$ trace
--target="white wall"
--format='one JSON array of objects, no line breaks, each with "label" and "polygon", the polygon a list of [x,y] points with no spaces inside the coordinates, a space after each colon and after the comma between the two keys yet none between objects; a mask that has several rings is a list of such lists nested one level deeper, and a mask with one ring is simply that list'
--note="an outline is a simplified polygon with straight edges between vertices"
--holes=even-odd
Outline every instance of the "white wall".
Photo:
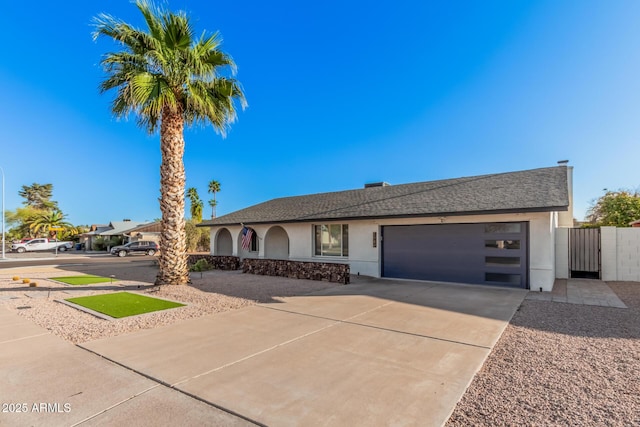
[{"label": "white wall", "polygon": [[617,228],[617,280],[624,281],[640,281],[640,228]]},{"label": "white wall", "polygon": [[[299,223],[277,224],[286,231],[289,238],[290,250],[289,259],[298,261],[349,262],[352,273],[376,277],[380,277],[380,227],[386,225],[437,224],[500,222],[529,221],[530,269],[530,288],[537,290],[541,287],[546,291],[551,291],[556,274],[555,232],[557,224],[557,215],[553,213],[512,214],[419,218],[343,221],[328,222],[337,224],[344,223],[349,224],[349,257],[318,257],[313,255],[313,223]],[[248,255],[241,250],[240,257],[251,256],[264,257],[264,238],[271,225],[250,225],[257,233],[259,240],[259,253]],[[234,245],[234,255],[238,255],[241,226],[226,227],[231,233]],[[211,227],[211,253],[214,254],[214,237],[219,227]],[[373,232],[377,235],[376,248],[373,244]]]},{"label": "white wall", "polygon": [[640,228],[629,228],[601,227],[601,254],[602,276],[603,280],[608,281],[640,281]]},{"label": "white wall", "polygon": [[554,283],[556,274],[555,267],[555,233],[557,224],[556,222],[557,216],[553,213],[543,213],[532,216],[529,222],[529,248],[530,290],[536,290],[551,291]]},{"label": "white wall", "polygon": [[601,247],[601,270],[602,280],[607,281],[613,281],[617,280],[617,238],[616,227],[601,227],[600,231]]},{"label": "white wall", "polygon": [[555,239],[555,254],[556,278],[561,279],[568,279],[570,274],[569,267],[569,227],[563,227],[556,230]]}]

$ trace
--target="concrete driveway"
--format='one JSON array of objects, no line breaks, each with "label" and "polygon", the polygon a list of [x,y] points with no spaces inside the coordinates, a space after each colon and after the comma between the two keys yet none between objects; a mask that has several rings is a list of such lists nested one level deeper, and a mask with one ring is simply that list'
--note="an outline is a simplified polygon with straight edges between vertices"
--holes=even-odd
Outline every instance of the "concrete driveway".
[{"label": "concrete driveway", "polygon": [[359,279],[353,284],[329,289],[312,295],[288,298],[282,303],[263,304],[235,311],[202,317],[163,327],[86,343],[82,347],[165,385],[254,423],[273,426],[322,425],[443,425],[525,296],[527,291],[474,286],[365,279]]}]

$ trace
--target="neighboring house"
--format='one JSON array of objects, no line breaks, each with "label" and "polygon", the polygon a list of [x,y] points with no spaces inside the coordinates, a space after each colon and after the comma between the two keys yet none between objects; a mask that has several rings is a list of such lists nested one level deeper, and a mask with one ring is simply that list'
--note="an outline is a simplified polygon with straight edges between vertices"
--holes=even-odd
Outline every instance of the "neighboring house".
[{"label": "neighboring house", "polygon": [[160,239],[161,229],[161,222],[154,222],[152,223],[147,223],[128,230],[125,234],[131,242],[140,241],[153,241],[159,243]]},{"label": "neighboring house", "polygon": [[95,240],[101,232],[109,230],[110,226],[107,224],[92,224],[89,229],[89,231],[80,235],[79,242],[84,245],[85,248],[90,250],[92,247]]},{"label": "neighboring house", "polygon": [[640,220],[635,220],[637,221],[634,221],[628,224],[632,227],[640,227]]},{"label": "neighboring house", "polygon": [[124,244],[128,241],[130,236],[126,234],[132,229],[144,224],[144,222],[140,222],[127,220],[121,221],[113,221],[106,225],[92,225],[90,231],[81,235],[81,243],[84,243],[87,250],[91,250],[96,239],[100,237],[101,238],[108,239],[116,237],[122,237]]},{"label": "neighboring house", "polygon": [[[551,291],[555,278],[555,236],[557,227],[571,227],[573,223],[572,198],[572,167],[562,166],[514,172],[399,185],[369,184],[362,189],[275,199],[210,220],[204,221],[198,226],[209,226],[211,235],[211,254],[216,255],[233,255],[241,257],[348,263],[352,273],[369,276],[510,286]],[[252,231],[243,248],[244,227]]]}]

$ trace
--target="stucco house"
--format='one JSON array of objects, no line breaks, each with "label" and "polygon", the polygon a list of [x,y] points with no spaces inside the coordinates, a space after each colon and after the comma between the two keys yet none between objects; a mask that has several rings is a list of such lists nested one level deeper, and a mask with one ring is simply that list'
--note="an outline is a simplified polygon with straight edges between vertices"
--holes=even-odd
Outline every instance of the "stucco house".
[{"label": "stucco house", "polygon": [[129,242],[144,241],[153,241],[159,244],[162,227],[160,222],[158,221],[151,223],[145,223],[136,227],[127,230],[124,234],[127,238]]},{"label": "stucco house", "polygon": [[571,227],[573,223],[572,200],[572,168],[562,164],[555,167],[398,185],[382,183],[370,184],[361,189],[273,199],[199,224],[211,228],[211,255],[231,255],[243,258],[285,259],[295,261],[349,263],[351,273],[379,277],[509,286],[550,291],[556,277],[556,230],[560,227]]},{"label": "stucco house", "polygon": [[128,220],[124,220],[122,221],[112,221],[107,225],[92,225],[89,232],[82,234],[80,242],[83,243],[88,250],[92,250],[97,238],[111,239],[110,238],[118,237],[122,238],[125,243],[131,238],[127,233],[131,230],[146,223],[143,222],[134,221]]}]

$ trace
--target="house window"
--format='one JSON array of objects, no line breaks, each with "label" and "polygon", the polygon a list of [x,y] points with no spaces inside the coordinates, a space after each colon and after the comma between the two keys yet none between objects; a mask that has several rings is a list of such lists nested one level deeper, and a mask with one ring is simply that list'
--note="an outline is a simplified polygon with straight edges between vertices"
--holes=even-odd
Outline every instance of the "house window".
[{"label": "house window", "polygon": [[314,252],[316,256],[348,256],[349,249],[348,244],[348,224],[325,224],[323,225],[314,225]]}]

